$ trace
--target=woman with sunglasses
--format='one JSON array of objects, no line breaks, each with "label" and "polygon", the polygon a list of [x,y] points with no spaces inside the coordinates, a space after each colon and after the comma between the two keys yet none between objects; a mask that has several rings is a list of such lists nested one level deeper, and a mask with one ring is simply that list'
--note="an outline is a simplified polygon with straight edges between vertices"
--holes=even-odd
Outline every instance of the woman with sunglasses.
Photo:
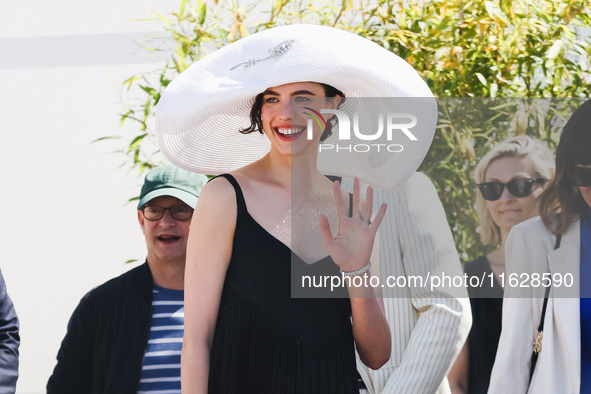
[{"label": "woman with sunglasses", "polygon": [[554,171],[553,156],[545,144],[528,136],[515,136],[507,139],[497,145],[481,159],[475,170],[475,180],[479,189],[476,196],[476,205],[479,216],[481,240],[484,244],[498,246],[493,251],[464,265],[464,269],[468,277],[495,278],[491,281],[487,279],[487,286],[468,288],[471,304],[473,323],[468,339],[449,375],[450,383],[454,394],[463,393],[479,394],[487,392],[501,329],[501,318],[503,291],[501,276],[505,273],[505,245],[509,232],[513,226],[536,215],[535,200],[542,192],[545,183],[552,178]]},{"label": "woman with sunglasses", "polygon": [[[556,153],[556,175],[539,198],[540,216],[514,227],[507,241],[507,278],[520,277],[519,283],[506,281],[502,321],[502,332],[491,378],[490,393],[591,393],[591,299],[591,215],[591,101],[588,101],[576,110],[563,129]],[[543,285],[530,279],[535,277],[547,278]]]}]

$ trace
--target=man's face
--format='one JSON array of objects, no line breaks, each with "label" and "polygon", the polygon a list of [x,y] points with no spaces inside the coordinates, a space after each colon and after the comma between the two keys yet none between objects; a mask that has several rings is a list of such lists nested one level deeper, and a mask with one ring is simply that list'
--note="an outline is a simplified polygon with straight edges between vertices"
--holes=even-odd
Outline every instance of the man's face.
[{"label": "man's face", "polygon": [[[138,210],[138,217],[142,230],[145,236],[148,252],[148,260],[153,264],[164,264],[171,263],[184,264],[186,255],[186,250],[190,224],[190,219],[182,221],[172,218],[170,210],[166,210],[163,216],[158,220],[147,220],[141,210]],[[156,206],[164,208],[169,208],[177,206],[187,206],[182,201],[174,197],[168,196],[161,196],[149,201],[144,207],[151,206]]]}]

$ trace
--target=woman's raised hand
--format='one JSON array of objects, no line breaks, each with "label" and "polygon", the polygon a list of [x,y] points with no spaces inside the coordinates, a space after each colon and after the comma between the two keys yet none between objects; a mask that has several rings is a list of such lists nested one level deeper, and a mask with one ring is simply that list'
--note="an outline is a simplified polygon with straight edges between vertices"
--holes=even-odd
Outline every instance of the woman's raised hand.
[{"label": "woman's raised hand", "polygon": [[334,261],[343,272],[351,272],[359,270],[367,265],[371,255],[376,232],[386,212],[387,204],[382,204],[372,223],[372,214],[373,190],[371,186],[367,188],[366,199],[362,200],[360,192],[360,182],[357,176],[354,180],[353,194],[352,217],[348,216],[347,207],[343,199],[339,181],[333,183],[333,193],[339,221],[337,234],[333,237],[328,219],[325,215],[320,215],[320,229],[322,234],[324,246]]}]

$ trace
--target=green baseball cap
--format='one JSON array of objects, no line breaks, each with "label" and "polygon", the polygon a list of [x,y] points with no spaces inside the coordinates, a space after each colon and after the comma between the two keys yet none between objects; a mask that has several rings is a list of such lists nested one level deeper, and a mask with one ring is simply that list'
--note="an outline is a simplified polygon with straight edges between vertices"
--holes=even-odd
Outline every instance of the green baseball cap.
[{"label": "green baseball cap", "polygon": [[175,197],[191,207],[195,209],[200,192],[202,188],[208,180],[206,176],[188,171],[172,165],[166,165],[151,169],[146,175],[144,183],[139,197],[138,210],[142,208],[147,203],[153,199],[162,196],[170,196]]}]

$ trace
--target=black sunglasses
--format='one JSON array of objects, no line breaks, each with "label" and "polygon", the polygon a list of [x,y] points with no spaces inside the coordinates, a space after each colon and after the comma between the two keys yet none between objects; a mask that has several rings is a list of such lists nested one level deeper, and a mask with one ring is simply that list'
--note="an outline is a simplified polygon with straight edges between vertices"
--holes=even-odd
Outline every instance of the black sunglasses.
[{"label": "black sunglasses", "polygon": [[568,172],[569,176],[573,179],[576,185],[580,187],[587,187],[591,186],[591,167],[575,167],[575,169]]},{"label": "black sunglasses", "polygon": [[477,185],[481,192],[484,199],[491,201],[497,201],[501,196],[506,185],[509,192],[515,197],[521,198],[526,197],[532,194],[533,186],[534,183],[545,183],[544,178],[517,178],[506,183],[498,182],[486,182]]}]

